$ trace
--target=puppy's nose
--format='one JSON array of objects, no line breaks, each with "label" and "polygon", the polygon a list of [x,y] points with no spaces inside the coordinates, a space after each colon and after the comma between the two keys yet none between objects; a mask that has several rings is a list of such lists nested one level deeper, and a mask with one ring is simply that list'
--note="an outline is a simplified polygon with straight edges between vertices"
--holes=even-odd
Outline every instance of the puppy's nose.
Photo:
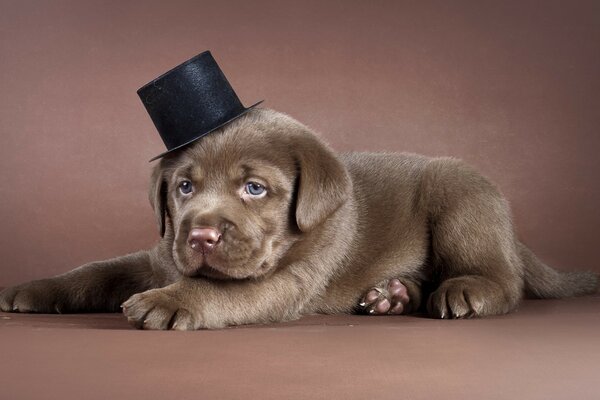
[{"label": "puppy's nose", "polygon": [[210,251],[219,243],[221,236],[220,232],[216,229],[212,227],[201,227],[191,229],[188,236],[188,243],[191,248],[197,251]]}]

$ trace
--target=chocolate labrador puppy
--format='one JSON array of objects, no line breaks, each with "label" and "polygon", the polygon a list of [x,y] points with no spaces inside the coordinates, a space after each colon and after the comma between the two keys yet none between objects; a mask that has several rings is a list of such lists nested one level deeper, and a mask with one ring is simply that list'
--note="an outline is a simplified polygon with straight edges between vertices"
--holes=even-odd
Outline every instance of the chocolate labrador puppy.
[{"label": "chocolate labrador puppy", "polygon": [[437,318],[461,318],[502,314],[516,309],[524,293],[538,298],[555,298],[593,293],[597,288],[597,276],[591,273],[560,273],[543,264],[515,237],[507,202],[490,182],[459,160],[448,158],[429,158],[413,154],[335,153],[305,126],[284,114],[257,108],[231,124],[162,159],[153,170],[150,197],[162,238],[155,248],[106,261],[89,263],[62,275],[9,288],[0,293],[0,308],[4,311],[52,313],[106,311],[118,311],[121,305],[126,318],[138,328],[187,330],[290,320],[307,313],[347,313],[358,310],[373,314],[394,314],[424,311]]}]

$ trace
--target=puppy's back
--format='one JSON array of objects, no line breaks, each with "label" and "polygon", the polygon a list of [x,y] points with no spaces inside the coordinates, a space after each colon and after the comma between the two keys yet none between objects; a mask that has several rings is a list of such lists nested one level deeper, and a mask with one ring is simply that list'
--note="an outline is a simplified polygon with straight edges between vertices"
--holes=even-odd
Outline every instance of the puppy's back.
[{"label": "puppy's back", "polygon": [[[395,215],[418,212],[419,205],[418,201],[424,174],[432,158],[410,153],[370,153],[355,152],[340,154],[340,158],[348,170],[353,184],[353,193],[361,210],[369,215],[388,214],[388,210],[394,210]],[[384,215],[385,219],[392,216]]]}]

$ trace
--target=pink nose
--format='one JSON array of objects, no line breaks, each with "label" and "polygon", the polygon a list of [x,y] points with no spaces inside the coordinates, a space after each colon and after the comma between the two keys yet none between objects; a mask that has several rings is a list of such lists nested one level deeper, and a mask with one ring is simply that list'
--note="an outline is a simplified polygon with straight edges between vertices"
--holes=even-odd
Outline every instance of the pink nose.
[{"label": "pink nose", "polygon": [[220,232],[216,229],[211,227],[201,227],[199,228],[194,228],[189,232],[188,239],[188,243],[191,248],[197,251],[210,251],[219,243],[221,236]]}]

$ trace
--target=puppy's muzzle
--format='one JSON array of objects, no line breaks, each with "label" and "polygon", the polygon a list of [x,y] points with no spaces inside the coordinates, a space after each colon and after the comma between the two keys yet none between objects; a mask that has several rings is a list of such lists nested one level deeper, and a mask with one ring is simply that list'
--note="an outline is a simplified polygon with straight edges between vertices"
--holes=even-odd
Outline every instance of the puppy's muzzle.
[{"label": "puppy's muzzle", "polygon": [[221,234],[216,228],[212,227],[198,227],[190,230],[187,240],[188,245],[194,250],[203,254],[209,253],[214,250],[217,245],[221,242]]}]

